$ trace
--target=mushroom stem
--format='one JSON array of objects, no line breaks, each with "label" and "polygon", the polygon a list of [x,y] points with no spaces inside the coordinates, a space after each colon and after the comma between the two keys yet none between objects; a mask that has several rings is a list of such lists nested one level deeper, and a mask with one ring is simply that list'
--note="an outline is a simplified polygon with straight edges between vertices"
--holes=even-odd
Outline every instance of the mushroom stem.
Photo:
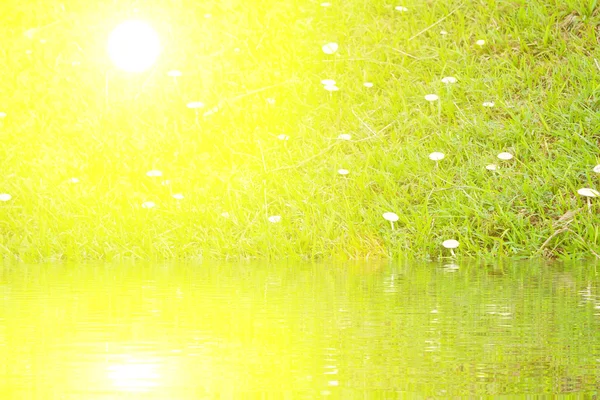
[{"label": "mushroom stem", "polygon": [[394,230],[394,225],[393,221],[390,221],[391,225],[391,229]]},{"label": "mushroom stem", "polygon": [[452,257],[456,257],[455,253],[454,253],[453,249],[450,249]]},{"label": "mushroom stem", "polygon": [[591,201],[589,197],[587,197],[588,210],[591,214]]}]

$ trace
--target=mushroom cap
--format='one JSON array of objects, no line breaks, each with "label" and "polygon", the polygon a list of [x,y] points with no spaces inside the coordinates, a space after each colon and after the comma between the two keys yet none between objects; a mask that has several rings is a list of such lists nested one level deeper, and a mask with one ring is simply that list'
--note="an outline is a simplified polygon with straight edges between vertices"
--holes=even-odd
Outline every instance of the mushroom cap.
[{"label": "mushroom cap", "polygon": [[589,188],[582,188],[577,190],[577,193],[582,196],[587,197],[600,197],[600,192],[597,191],[597,190]]},{"label": "mushroom cap", "polygon": [[187,107],[191,109],[196,109],[204,107],[205,105],[204,103],[197,101],[193,101],[195,102],[191,102],[187,103]]},{"label": "mushroom cap", "polygon": [[458,241],[453,239],[451,239],[443,241],[442,246],[448,249],[454,249],[458,247],[459,246],[459,242]]},{"label": "mushroom cap", "polygon": [[338,174],[343,175],[347,175],[349,174],[349,170],[345,169],[338,169]]},{"label": "mushroom cap", "polygon": [[272,223],[277,223],[281,221],[281,216],[278,215],[268,216],[268,221]]},{"label": "mushroom cap", "polygon": [[445,156],[445,154],[440,152],[433,152],[429,154],[429,158],[434,161],[438,161],[443,159]]},{"label": "mushroom cap", "polygon": [[399,220],[399,216],[396,214],[392,212],[387,212],[383,214],[383,218],[389,221],[394,222]]},{"label": "mushroom cap", "polygon": [[439,98],[439,96],[435,94],[428,94],[424,96],[425,100],[430,101],[430,102],[437,101]]},{"label": "mushroom cap", "polygon": [[451,83],[455,83],[457,82],[457,78],[450,76],[449,77],[445,77],[441,79],[441,82],[447,84]]},{"label": "mushroom cap", "polygon": [[326,54],[334,54],[338,49],[338,44],[334,42],[330,42],[322,46],[322,51]]},{"label": "mushroom cap", "polygon": [[510,153],[506,152],[502,152],[497,155],[498,158],[502,160],[509,160],[513,158],[514,156]]},{"label": "mushroom cap", "polygon": [[8,201],[12,199],[12,197],[11,195],[6,193],[2,193],[1,195],[0,193],[0,201]]},{"label": "mushroom cap", "polygon": [[322,81],[321,79],[321,84],[326,85],[324,86],[335,85],[336,83],[336,81],[332,79],[323,79]]},{"label": "mushroom cap", "polygon": [[161,177],[163,175],[161,170],[151,170],[146,173],[146,175],[149,177]]}]

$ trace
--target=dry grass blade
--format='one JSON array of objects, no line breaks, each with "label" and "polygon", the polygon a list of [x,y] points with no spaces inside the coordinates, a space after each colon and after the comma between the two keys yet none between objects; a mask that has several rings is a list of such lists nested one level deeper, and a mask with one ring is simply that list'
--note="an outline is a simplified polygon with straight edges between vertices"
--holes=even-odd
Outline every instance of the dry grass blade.
[{"label": "dry grass blade", "polygon": [[464,4],[465,3],[461,4],[453,10],[448,14],[426,28],[409,38],[408,41],[410,41],[414,39],[439,24],[460,9]]}]

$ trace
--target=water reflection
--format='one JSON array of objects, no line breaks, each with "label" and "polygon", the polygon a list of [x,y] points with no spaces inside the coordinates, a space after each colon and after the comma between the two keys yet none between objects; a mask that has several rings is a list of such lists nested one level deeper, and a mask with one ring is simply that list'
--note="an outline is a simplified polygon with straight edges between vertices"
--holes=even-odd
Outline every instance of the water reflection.
[{"label": "water reflection", "polygon": [[108,366],[108,376],[113,386],[119,390],[135,392],[147,392],[159,385],[160,379],[160,375],[158,372],[160,359],[150,360],[138,360],[131,358],[124,362]]},{"label": "water reflection", "polygon": [[384,397],[391,393],[420,397],[482,396],[520,394],[594,393],[600,385],[600,283],[593,265],[496,264],[448,264],[392,265],[382,263],[365,265],[274,265],[270,264],[124,265],[28,265],[5,266],[0,268],[0,358],[5,360],[0,370],[0,399],[121,399],[189,399],[221,397],[246,397],[265,392],[283,396],[293,391],[293,397]]}]

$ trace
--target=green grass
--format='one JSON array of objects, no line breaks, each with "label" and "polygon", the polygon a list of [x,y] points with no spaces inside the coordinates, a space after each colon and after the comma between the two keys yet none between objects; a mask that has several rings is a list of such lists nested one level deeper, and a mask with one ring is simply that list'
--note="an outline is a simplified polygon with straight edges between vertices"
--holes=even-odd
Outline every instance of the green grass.
[{"label": "green grass", "polygon": [[[600,118],[598,29],[600,13],[595,1],[409,1],[349,0],[321,8],[320,1],[227,1],[157,0],[143,3],[70,1],[60,2],[6,0],[0,8],[0,110],[8,114],[0,123],[0,192],[12,194],[12,200],[0,204],[0,250],[6,259],[34,260],[244,258],[294,258],[313,259],[410,258],[426,260],[450,255],[440,242],[453,237],[461,243],[457,257],[512,257],[587,258],[600,253],[600,203],[592,201],[591,210],[576,191],[582,187],[600,188],[600,176],[591,170],[599,161]],[[149,72],[133,76],[113,69],[105,53],[106,36],[119,21],[133,17],[149,20],[160,33],[165,48],[158,64]],[[325,55],[320,47],[330,41],[340,43],[336,55]],[[393,231],[381,214],[394,211],[400,218]],[[340,90],[330,94],[319,81],[334,78]],[[198,116],[185,105],[192,100],[207,104]],[[447,155],[437,164],[427,158],[433,150]],[[503,150],[516,156],[508,163],[495,158]],[[174,68],[184,73],[176,82],[166,73]],[[151,168],[163,171],[161,179],[145,176]],[[440,101],[429,104],[423,96],[438,93]],[[443,76],[456,76],[458,84],[444,85]],[[557,221],[568,211],[578,211],[570,221]],[[340,133],[352,134],[352,141],[336,140]],[[31,40],[23,32],[41,26]],[[494,162],[501,168],[493,173],[484,168]],[[216,105],[220,111],[206,117],[202,114]],[[144,201],[156,202],[155,209],[141,208]],[[281,223],[269,223],[270,215],[281,215]],[[348,177],[336,174],[339,167],[350,170]],[[394,11],[395,5],[405,5],[409,12]],[[481,106],[484,101],[495,101],[493,109]],[[173,200],[172,193],[183,193],[184,200]]]}]

